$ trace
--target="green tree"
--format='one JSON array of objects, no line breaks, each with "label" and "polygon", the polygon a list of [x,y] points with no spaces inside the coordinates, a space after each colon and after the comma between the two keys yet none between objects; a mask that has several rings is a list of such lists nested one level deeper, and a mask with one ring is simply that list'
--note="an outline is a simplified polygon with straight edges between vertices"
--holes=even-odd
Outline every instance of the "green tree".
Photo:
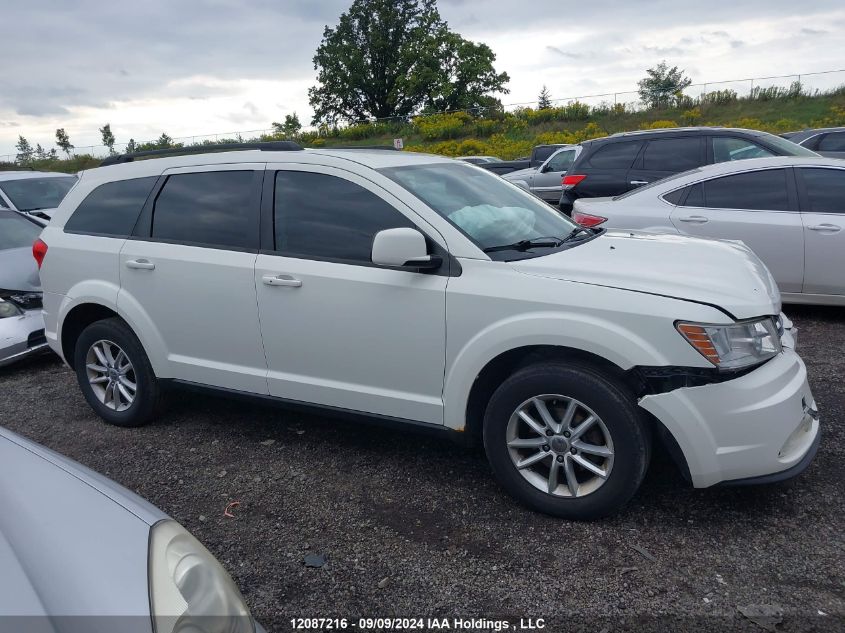
[{"label": "green tree", "polygon": [[38,161],[46,161],[59,159],[55,148],[51,148],[49,151],[44,149],[38,142],[34,151],[34,159]]},{"label": "green tree", "polygon": [[102,144],[107,147],[109,151],[109,155],[115,155],[114,147],[115,141],[115,137],[111,130],[109,123],[106,123],[102,128],[98,128],[101,134]]},{"label": "green tree", "polygon": [[301,132],[302,126],[296,112],[289,115],[285,115],[283,123],[273,122],[272,126],[274,134],[284,136],[288,138],[295,137]]},{"label": "green tree", "polygon": [[136,141],[132,138],[130,138],[130,139],[126,146],[125,151],[127,153],[133,153],[137,151]]},{"label": "green tree", "polygon": [[548,109],[552,107],[551,97],[550,93],[544,84],[538,98],[538,109]]},{"label": "green tree", "polygon": [[19,134],[19,139],[15,146],[17,151],[16,162],[22,165],[27,165],[33,160],[34,154],[34,150],[26,138]]},{"label": "green tree", "polygon": [[497,74],[492,66],[495,56],[488,46],[467,41],[450,31],[437,10],[435,0],[354,0],[348,11],[342,14],[336,28],[325,27],[322,41],[313,59],[318,84],[309,89],[309,101],[315,112],[314,123],[333,125],[338,119],[357,120],[372,118],[407,117],[423,108],[472,108],[491,92],[506,92],[507,73]]},{"label": "green tree", "polygon": [[674,99],[678,99],[684,89],[691,85],[691,80],[685,76],[683,70],[679,70],[677,66],[669,68],[665,60],[655,67],[647,70],[647,77],[638,82],[640,99],[651,108],[669,105]]},{"label": "green tree", "polygon": [[74,149],[74,145],[70,143],[69,137],[64,128],[60,128],[56,130],[56,138],[58,147],[65,153],[68,159],[69,159],[71,155],[71,151]]}]

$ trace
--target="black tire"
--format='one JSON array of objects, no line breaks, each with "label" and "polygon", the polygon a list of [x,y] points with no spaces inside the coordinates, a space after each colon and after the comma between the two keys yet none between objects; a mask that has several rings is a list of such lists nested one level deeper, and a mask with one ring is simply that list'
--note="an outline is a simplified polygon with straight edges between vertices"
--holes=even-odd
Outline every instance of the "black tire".
[{"label": "black tire", "polygon": [[[149,423],[158,411],[161,400],[161,390],[148,358],[138,338],[123,320],[116,318],[110,318],[93,323],[83,330],[76,343],[74,354],[74,367],[79,385],[85,399],[96,413],[108,423],[123,427],[137,427]],[[100,400],[89,381],[86,359],[90,348],[99,341],[108,341],[116,345],[125,353],[132,365],[137,390],[133,401],[126,409],[119,411],[109,407]]]},{"label": "black tire", "polygon": [[[529,508],[551,515],[576,520],[591,520],[617,513],[633,496],[643,480],[650,458],[651,438],[649,428],[637,408],[635,397],[623,382],[588,365],[557,362],[543,362],[522,368],[506,379],[491,397],[485,413],[483,433],[485,451],[497,481],[514,497]],[[600,418],[611,437],[614,455],[609,474],[597,489],[582,496],[573,497],[553,495],[532,485],[515,465],[507,444],[507,428],[511,417],[522,403],[541,394],[557,394],[578,400],[594,412]]]}]

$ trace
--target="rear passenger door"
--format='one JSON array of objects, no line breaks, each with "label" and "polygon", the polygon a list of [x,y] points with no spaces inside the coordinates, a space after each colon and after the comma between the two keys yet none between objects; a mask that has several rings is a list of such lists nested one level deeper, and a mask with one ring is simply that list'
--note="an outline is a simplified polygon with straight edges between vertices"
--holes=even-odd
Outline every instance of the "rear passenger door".
[{"label": "rear passenger door", "polygon": [[445,298],[448,264],[443,271],[421,272],[385,268],[372,264],[371,255],[374,234],[385,229],[407,227],[420,229],[429,239],[432,252],[443,239],[404,205],[372,182],[347,171],[331,167],[284,165],[268,166],[263,199],[262,249],[255,270],[263,338],[268,365],[270,395],[287,399],[396,418],[443,424],[442,388],[445,365]]},{"label": "rear passenger door", "polygon": [[264,164],[234,164],[169,169],[165,172],[146,204],[133,234],[125,243],[120,254],[121,287],[118,298],[118,308],[139,323],[136,329],[148,353],[163,366],[164,377],[259,394],[267,394],[266,365],[260,334],[254,277],[254,267],[258,249],[260,196]]},{"label": "rear passenger door", "polygon": [[629,183],[628,175],[644,142],[637,140],[602,144],[584,163],[584,169],[580,174],[587,176],[575,186],[579,197],[597,197],[614,196],[625,192],[635,187]]},{"label": "rear passenger door", "polygon": [[706,158],[705,145],[702,136],[687,136],[689,137],[662,138],[664,137],[649,140],[628,174],[628,184],[633,188],[659,180],[667,176],[699,167],[705,163]]},{"label": "rear passenger door", "polygon": [[804,273],[804,238],[791,169],[770,169],[745,172],[712,179],[688,187],[685,197],[671,213],[672,224],[682,233],[695,236],[743,241],[768,267],[783,292],[801,292]]},{"label": "rear passenger door", "polygon": [[799,188],[806,249],[803,293],[845,295],[845,169],[804,167],[796,170],[799,180]]}]

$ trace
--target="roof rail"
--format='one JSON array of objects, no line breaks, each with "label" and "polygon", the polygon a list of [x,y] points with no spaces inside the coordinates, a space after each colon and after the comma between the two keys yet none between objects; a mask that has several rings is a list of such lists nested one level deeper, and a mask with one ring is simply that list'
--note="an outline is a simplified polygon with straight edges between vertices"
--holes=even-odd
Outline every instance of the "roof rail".
[{"label": "roof rail", "polygon": [[108,157],[101,161],[100,166],[105,166],[133,162],[136,158],[172,156],[188,154],[196,154],[211,153],[238,150],[285,151],[299,151],[303,150],[302,146],[292,141],[269,141],[267,142],[241,143],[231,143],[200,145],[141,151],[127,154],[120,154]]},{"label": "roof rail", "polygon": [[345,145],[334,145],[330,146],[317,146],[312,149],[349,150],[379,150],[400,151],[392,145],[361,145],[357,146]]}]

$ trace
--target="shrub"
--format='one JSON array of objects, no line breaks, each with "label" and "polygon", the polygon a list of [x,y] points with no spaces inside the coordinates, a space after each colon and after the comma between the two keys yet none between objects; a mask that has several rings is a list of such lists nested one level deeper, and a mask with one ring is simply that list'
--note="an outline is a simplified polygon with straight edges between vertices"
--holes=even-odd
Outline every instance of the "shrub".
[{"label": "shrub", "polygon": [[413,127],[423,138],[432,140],[437,139],[447,139],[454,138],[464,133],[467,125],[473,122],[473,117],[465,112],[454,112],[452,113],[447,113],[417,116],[413,120]]},{"label": "shrub", "polygon": [[657,121],[643,123],[639,129],[657,129],[678,127],[677,122],[670,120],[655,120]]},{"label": "shrub", "polygon": [[681,116],[683,121],[686,125],[696,125],[701,119],[702,114],[699,106],[694,107],[694,108],[684,111]]},{"label": "shrub", "polygon": [[736,91],[729,89],[724,89],[702,94],[698,101],[703,105],[707,104],[718,105],[724,105],[736,101],[738,97]]},{"label": "shrub", "polygon": [[456,155],[466,156],[469,155],[481,155],[485,153],[486,147],[483,142],[475,139],[468,139],[460,142],[457,146],[456,151]]}]

